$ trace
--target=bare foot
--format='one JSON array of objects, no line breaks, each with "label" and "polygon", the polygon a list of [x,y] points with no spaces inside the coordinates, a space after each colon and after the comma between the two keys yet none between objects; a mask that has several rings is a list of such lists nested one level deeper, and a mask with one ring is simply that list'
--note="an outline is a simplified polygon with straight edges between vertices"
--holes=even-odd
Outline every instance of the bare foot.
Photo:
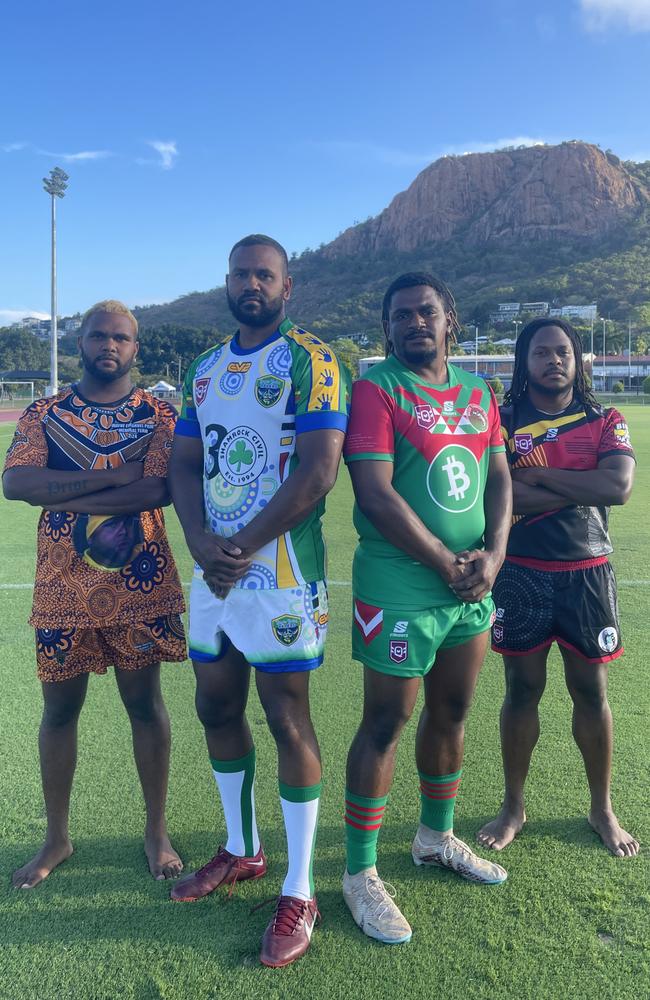
[{"label": "bare foot", "polygon": [[183,864],[179,856],[172,846],[167,833],[160,835],[145,835],[145,852],[151,874],[157,880],[161,880],[177,878],[183,869]]},{"label": "bare foot", "polygon": [[526,820],[524,809],[511,809],[504,805],[496,818],[483,826],[477,834],[477,840],[483,846],[495,850],[502,850],[510,844],[521,830]]},{"label": "bare foot", "polygon": [[622,828],[613,812],[609,811],[592,811],[588,817],[588,822],[601,839],[606,848],[616,857],[632,857],[638,854],[640,847],[639,842],[630,834]]},{"label": "bare foot", "polygon": [[53,869],[66,860],[73,854],[72,842],[68,839],[54,843],[46,841],[40,851],[29,861],[13,873],[12,880],[14,888],[25,889],[33,888],[45,879]]}]

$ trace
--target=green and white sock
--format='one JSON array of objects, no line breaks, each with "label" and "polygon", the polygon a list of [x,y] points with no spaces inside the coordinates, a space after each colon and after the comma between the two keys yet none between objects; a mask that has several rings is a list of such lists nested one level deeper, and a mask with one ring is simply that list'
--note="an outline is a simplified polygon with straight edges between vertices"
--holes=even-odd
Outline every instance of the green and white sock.
[{"label": "green and white sock", "polygon": [[225,847],[231,854],[241,857],[252,857],[258,853],[260,845],[256,822],[254,797],[255,757],[254,747],[246,756],[238,759],[226,761],[211,759],[212,769],[219,791],[225,818],[228,837]]},{"label": "green and white sock", "polygon": [[454,810],[462,773],[462,769],[451,774],[431,776],[419,771],[421,800],[421,813],[420,820],[421,824],[437,832],[443,833],[453,829]]},{"label": "green and white sock", "polygon": [[280,794],[287,839],[288,861],[288,870],[282,889],[282,894],[296,897],[303,900],[308,900],[314,897],[313,863],[321,790],[321,783],[305,787],[289,786],[280,781]]}]

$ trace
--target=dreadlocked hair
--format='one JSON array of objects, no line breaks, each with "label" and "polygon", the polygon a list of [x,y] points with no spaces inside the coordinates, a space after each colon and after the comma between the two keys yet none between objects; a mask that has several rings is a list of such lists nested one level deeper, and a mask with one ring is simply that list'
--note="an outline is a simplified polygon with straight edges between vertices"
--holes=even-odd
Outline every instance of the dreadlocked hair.
[{"label": "dreadlocked hair", "polygon": [[[445,313],[450,315],[450,324],[446,336],[446,353],[448,354],[450,345],[457,343],[457,336],[461,328],[458,318],[456,304],[453,294],[444,281],[429,273],[423,272],[408,272],[397,277],[389,286],[384,296],[382,306],[382,324],[384,328],[388,324],[391,300],[394,294],[401,289],[427,285],[432,288],[442,301]],[[392,353],[392,347],[385,333],[385,350],[386,356]]]},{"label": "dreadlocked hair", "polygon": [[582,343],[573,326],[565,320],[553,317],[542,317],[533,320],[524,326],[516,341],[513,375],[510,387],[504,395],[503,405],[508,406],[520,400],[527,393],[528,383],[527,358],[532,339],[539,330],[549,327],[558,327],[566,334],[572,345],[575,361],[575,369],[574,392],[581,403],[595,406],[599,405],[595,395],[586,380],[582,356]]}]

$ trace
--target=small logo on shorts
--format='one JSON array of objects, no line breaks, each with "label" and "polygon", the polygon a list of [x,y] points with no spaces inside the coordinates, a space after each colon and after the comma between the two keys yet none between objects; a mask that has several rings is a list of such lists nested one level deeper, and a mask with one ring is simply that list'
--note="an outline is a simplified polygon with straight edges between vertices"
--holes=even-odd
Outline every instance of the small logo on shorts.
[{"label": "small logo on shorts", "polygon": [[495,642],[499,643],[503,641],[504,635],[504,629],[502,625],[495,624],[493,627],[493,637]]},{"label": "small logo on shorts", "polygon": [[514,434],[515,450],[518,454],[526,455],[533,451],[533,435],[529,433],[529,434]]},{"label": "small logo on shorts", "polygon": [[194,387],[194,394],[196,405],[199,406],[203,403],[207,395],[211,379],[209,378],[203,378],[196,380]]},{"label": "small logo on shorts", "polygon": [[400,620],[395,623],[391,633],[392,636],[405,636],[408,631],[408,621]]},{"label": "small logo on shorts", "polygon": [[279,642],[286,646],[290,646],[298,640],[302,630],[302,618],[292,615],[283,615],[272,619],[271,624],[272,630],[274,635]]},{"label": "small logo on shorts", "polygon": [[408,642],[403,640],[390,640],[389,653],[390,660],[396,663],[401,663],[408,658]]},{"label": "small logo on shorts", "polygon": [[603,651],[609,653],[614,652],[618,644],[618,633],[616,628],[609,626],[601,630],[598,636],[598,645]]}]

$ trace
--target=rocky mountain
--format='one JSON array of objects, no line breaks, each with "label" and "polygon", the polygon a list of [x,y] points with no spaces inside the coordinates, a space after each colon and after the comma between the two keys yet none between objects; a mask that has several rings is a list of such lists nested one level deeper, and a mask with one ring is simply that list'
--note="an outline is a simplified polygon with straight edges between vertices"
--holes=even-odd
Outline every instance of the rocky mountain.
[{"label": "rocky mountain", "polygon": [[569,142],[556,146],[541,146],[459,156],[446,156],[423,169],[406,191],[399,193],[380,215],[345,231],[322,251],[327,258],[364,253],[376,254],[389,249],[408,252],[423,246],[460,237],[468,247],[495,241],[543,241],[556,238],[591,238],[604,234],[630,216],[637,216],[650,202],[650,191],[631,175],[618,158],[584,142]]},{"label": "rocky mountain", "polygon": [[[555,146],[540,146],[441,158],[427,167],[377,216],[347,230],[329,244],[303,253],[290,263],[294,281],[291,316],[326,339],[361,332],[378,335],[380,302],[387,284],[401,271],[429,269],[452,285],[463,321],[483,323],[498,300],[578,302],[597,301],[603,315],[624,320],[645,303],[650,309],[650,163],[623,162],[612,153],[582,142],[568,142]],[[168,304],[136,310],[142,326],[158,327],[164,324],[217,328],[218,333],[232,331],[234,324],[227,308],[223,287],[184,296]]]}]

